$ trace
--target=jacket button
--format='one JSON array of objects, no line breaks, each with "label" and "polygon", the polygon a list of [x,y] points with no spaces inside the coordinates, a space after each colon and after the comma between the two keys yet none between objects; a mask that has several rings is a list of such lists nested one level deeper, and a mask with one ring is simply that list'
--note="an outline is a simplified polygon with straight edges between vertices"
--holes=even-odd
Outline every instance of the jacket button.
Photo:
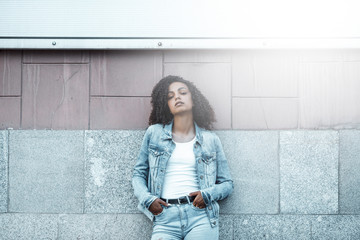
[{"label": "jacket button", "polygon": [[210,206],[207,208],[210,210],[213,208]]},{"label": "jacket button", "polygon": [[213,221],[213,224],[216,225],[216,221]]},{"label": "jacket button", "polygon": [[200,177],[200,179],[203,179],[204,178],[202,174]]}]

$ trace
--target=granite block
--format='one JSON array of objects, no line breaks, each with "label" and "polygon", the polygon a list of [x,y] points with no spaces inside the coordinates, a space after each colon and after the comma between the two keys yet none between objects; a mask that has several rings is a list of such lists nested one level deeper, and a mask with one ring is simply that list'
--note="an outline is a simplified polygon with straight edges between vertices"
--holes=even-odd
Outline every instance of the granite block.
[{"label": "granite block", "polygon": [[276,215],[244,215],[234,218],[234,239],[255,239],[253,240],[262,239],[303,239],[311,239],[311,221],[310,217],[306,216],[277,215]]},{"label": "granite block", "polygon": [[146,218],[146,216],[142,214],[66,214],[60,216],[59,229],[59,239],[109,239],[107,240],[116,239],[136,240],[143,239],[151,239],[152,225],[150,220]]},{"label": "granite block", "polygon": [[339,147],[338,149],[339,137],[337,131],[280,131],[280,210],[282,213],[305,214],[333,214],[338,213],[338,161]]},{"label": "granite block", "polygon": [[313,217],[312,222],[312,238],[315,239],[338,240],[358,240],[360,235],[360,215],[323,215],[321,216]]},{"label": "granite block", "polygon": [[9,213],[4,214],[0,214],[0,239],[5,240],[25,240],[32,239],[30,240],[47,239],[55,240],[59,238],[57,238],[58,227],[57,224],[58,220],[58,216],[53,214],[29,214]]},{"label": "granite block", "polygon": [[86,131],[86,136],[85,141],[86,147],[85,192],[85,213],[131,213],[138,212],[137,207],[138,201],[133,193],[133,189],[131,184],[133,168],[136,162],[137,158],[145,131]]},{"label": "granite block", "polygon": [[[233,129],[252,129],[256,130],[265,129],[265,130],[272,129],[293,129],[298,127],[298,100],[294,98],[233,98],[232,101],[233,104],[232,109],[232,125]],[[284,118],[284,113],[286,114]]]},{"label": "granite block", "polygon": [[37,63],[51,64],[56,63],[62,64],[67,63],[89,63],[89,51],[73,50],[25,50],[23,56],[23,63],[28,63],[32,64]]},{"label": "granite block", "polygon": [[340,213],[345,214],[360,214],[360,130],[344,130],[340,132],[340,162],[339,183],[340,195],[339,199],[340,203],[339,209]]},{"label": "granite block", "polygon": [[235,218],[231,215],[228,215],[220,214],[219,221],[219,239],[224,240],[233,240],[233,218]]},{"label": "granite block", "polygon": [[278,151],[278,131],[215,131],[222,143],[225,154],[227,158],[234,183],[234,191],[229,197],[220,202],[220,212],[227,214],[241,214],[245,213],[274,214],[279,212],[278,206],[279,204],[279,174]]},{"label": "granite block", "polygon": [[171,75],[178,75],[189,81],[193,82],[196,86],[209,101],[214,110],[217,121],[213,126],[217,129],[231,129],[231,63],[166,63],[164,66],[164,76]]},{"label": "granite block", "polygon": [[0,97],[0,113],[7,113],[5,114],[0,114],[0,129],[5,129],[9,128],[18,129],[20,128],[20,112],[21,98],[19,97]]},{"label": "granite block", "polygon": [[94,130],[95,129],[103,130],[106,129],[145,129],[148,125],[148,121],[151,109],[150,97],[91,97],[90,110],[90,129]]},{"label": "granite block", "polygon": [[84,190],[83,183],[84,161],[84,148],[83,141],[84,135],[83,131],[61,131],[39,130],[35,131],[19,130],[10,130],[9,139],[9,180],[10,184],[9,195],[9,212],[16,212],[47,213],[83,213],[83,198]]},{"label": "granite block", "polygon": [[0,213],[3,212],[7,212],[8,204],[8,131],[0,131]]},{"label": "granite block", "polygon": [[162,77],[162,51],[151,51],[143,50],[139,51],[127,50],[116,51],[112,50],[110,51],[91,51],[91,95],[112,96],[150,96],[154,86]]},{"label": "granite block", "polygon": [[21,95],[21,60],[22,52],[17,50],[0,50],[0,96],[12,96],[17,95],[17,96]]},{"label": "granite block", "polygon": [[22,107],[22,129],[88,129],[89,111],[89,65],[85,64],[23,64],[23,84]]}]

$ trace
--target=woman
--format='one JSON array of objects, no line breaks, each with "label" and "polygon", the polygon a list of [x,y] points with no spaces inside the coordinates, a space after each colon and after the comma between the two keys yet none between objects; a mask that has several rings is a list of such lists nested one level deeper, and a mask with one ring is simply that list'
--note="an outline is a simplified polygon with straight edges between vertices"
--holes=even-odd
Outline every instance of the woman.
[{"label": "woman", "polygon": [[152,110],[149,120],[149,126],[144,136],[139,156],[135,166],[132,181],[134,192],[139,201],[138,208],[153,221],[152,239],[190,239],[205,240],[218,239],[219,235],[219,206],[217,201],[225,198],[233,191],[233,186],[228,165],[219,138],[213,133],[207,130],[212,129],[212,124],[215,120],[214,113],[208,101],[192,83],[177,76],[167,76],[159,81],[154,88],[151,95]]}]

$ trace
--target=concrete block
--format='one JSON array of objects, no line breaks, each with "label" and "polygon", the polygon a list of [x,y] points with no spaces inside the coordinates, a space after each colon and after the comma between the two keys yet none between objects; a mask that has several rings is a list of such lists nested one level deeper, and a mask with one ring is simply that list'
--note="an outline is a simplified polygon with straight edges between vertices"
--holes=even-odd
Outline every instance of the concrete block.
[{"label": "concrete block", "polygon": [[360,214],[360,148],[360,130],[344,130],[340,132],[340,165],[339,163],[340,169],[339,183],[340,193],[340,213],[345,214]]},{"label": "concrete block", "polygon": [[352,128],[356,128],[360,129],[360,108],[355,103],[360,102],[360,95],[357,93],[360,88],[360,62],[316,62],[314,63],[302,63],[299,85],[300,103],[299,116],[300,114],[300,128],[308,128],[325,129],[332,128],[337,129]]},{"label": "concrete block", "polygon": [[21,95],[21,59],[22,53],[21,51],[5,50],[0,50],[0,96],[8,96]]},{"label": "concrete block", "polygon": [[168,50],[164,51],[164,61],[165,63],[176,62],[181,62],[186,63],[193,62],[191,63],[210,62],[231,62],[231,51],[229,50],[198,50],[193,49],[189,50],[180,50],[182,51],[174,50]]},{"label": "concrete block", "polygon": [[299,52],[287,50],[248,50],[246,51],[242,50],[240,51],[233,51],[232,60],[232,92],[233,96],[244,97],[297,97],[297,90],[299,74]]},{"label": "concrete block", "polygon": [[189,81],[193,82],[209,101],[213,108],[214,109],[217,121],[214,125],[216,129],[231,129],[231,63],[166,63],[164,66],[164,76],[171,75],[178,75]]},{"label": "concrete block", "polygon": [[274,214],[279,212],[279,174],[278,151],[278,131],[215,131],[222,143],[225,154],[227,158],[234,183],[234,191],[229,197],[220,202],[220,212],[227,214],[244,214],[242,213]]},{"label": "concrete block", "polygon": [[53,63],[58,63],[62,64],[67,63],[89,63],[89,51],[73,50],[25,50],[23,56],[23,63],[28,63],[32,64],[37,63],[42,63],[46,64]]},{"label": "concrete block", "polygon": [[8,131],[0,131],[0,213],[3,212],[7,212],[8,204]]},{"label": "concrete block", "polygon": [[67,214],[60,216],[59,229],[59,239],[109,239],[107,240],[116,239],[136,240],[143,239],[150,239],[152,231],[152,223],[145,215],[141,214]]},{"label": "concrete block", "polygon": [[132,51],[134,50],[111,51],[105,50],[107,51],[91,51],[91,95],[112,96],[150,96],[154,86],[162,77],[162,51]]},{"label": "concrete block", "polygon": [[136,162],[145,131],[86,131],[86,136],[85,140],[86,146],[85,193],[85,213],[129,213],[138,212],[137,207],[138,201],[134,195],[131,183],[133,168]]},{"label": "concrete block", "polygon": [[302,216],[280,215],[242,215],[234,219],[234,239],[255,239],[253,240],[262,239],[287,239],[291,240],[296,239],[311,239],[311,220],[309,216]]},{"label": "concrete block", "polygon": [[89,107],[89,66],[86,64],[53,64],[49,65],[33,64],[23,65],[23,84],[22,107],[22,129],[88,129]]},{"label": "concrete block", "polygon": [[233,218],[235,218],[231,215],[226,215],[220,214],[219,223],[219,239],[224,240],[233,240]]},{"label": "concrete block", "polygon": [[298,100],[294,98],[232,98],[233,105],[232,110],[232,123],[233,129],[252,129],[256,130],[263,129],[293,129],[298,127]]},{"label": "concrete block", "polygon": [[20,108],[21,98],[19,97],[0,97],[0,113],[7,113],[5,114],[0,114],[0,129],[5,129],[9,128],[18,129],[20,128]]},{"label": "concrete block", "polygon": [[339,137],[337,131],[280,131],[280,209],[282,213],[307,214],[334,214],[338,213],[338,171]]},{"label": "concrete block", "polygon": [[57,236],[58,227],[57,224],[58,220],[58,216],[53,214],[27,214],[9,213],[4,214],[0,214],[0,238],[3,240],[13,240],[44,239],[49,239],[54,240],[58,239]]},{"label": "concrete block", "polygon": [[359,239],[360,233],[360,215],[323,215],[321,216],[313,217],[312,222],[312,239],[323,239],[330,240],[328,239],[339,240],[350,240],[348,239],[354,240]]},{"label": "concrete block", "polygon": [[48,213],[83,213],[83,195],[84,193],[83,182],[84,160],[83,131],[52,131],[48,130],[34,131],[19,131],[11,130],[9,137],[9,180],[10,184],[9,195],[9,212],[15,212]]},{"label": "concrete block", "polygon": [[309,49],[301,51],[300,56],[300,62],[303,63],[311,63],[330,62],[340,62],[344,61],[345,57],[345,55],[349,55],[354,49],[349,50],[345,49]]},{"label": "concrete block", "polygon": [[90,129],[145,129],[148,125],[148,121],[151,110],[150,97],[91,97],[90,110]]}]

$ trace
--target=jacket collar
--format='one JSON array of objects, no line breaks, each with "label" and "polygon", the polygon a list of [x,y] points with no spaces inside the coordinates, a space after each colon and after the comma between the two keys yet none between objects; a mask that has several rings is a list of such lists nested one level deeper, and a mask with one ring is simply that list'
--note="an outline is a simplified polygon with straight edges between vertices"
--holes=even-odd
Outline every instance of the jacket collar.
[{"label": "jacket collar", "polygon": [[[170,123],[165,125],[163,129],[164,131],[163,139],[172,139],[172,134],[173,118]],[[202,131],[200,127],[199,127],[195,121],[194,122],[196,136],[194,137],[196,138],[195,141],[202,145],[203,138],[202,137]]]}]

